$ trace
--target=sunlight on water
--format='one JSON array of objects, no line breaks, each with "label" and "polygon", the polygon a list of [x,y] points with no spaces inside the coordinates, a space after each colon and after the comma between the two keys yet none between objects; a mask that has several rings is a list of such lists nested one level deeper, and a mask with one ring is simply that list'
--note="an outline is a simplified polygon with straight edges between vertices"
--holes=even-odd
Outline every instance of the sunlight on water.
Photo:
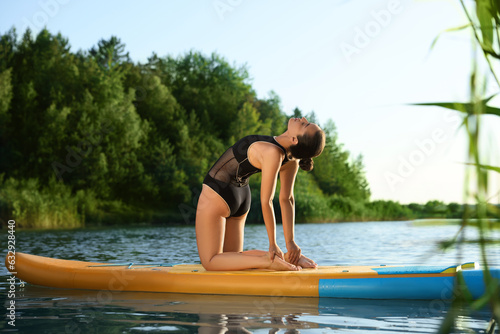
[{"label": "sunlight on water", "polygon": [[[17,329],[24,333],[93,333],[152,332],[195,333],[199,332],[222,333],[226,331],[245,333],[295,332],[324,333],[334,330],[359,333],[436,333],[449,308],[449,303],[441,300],[423,301],[384,301],[311,298],[223,296],[152,293],[112,292],[103,302],[97,291],[69,290],[52,289],[27,285],[19,289],[16,301]],[[306,255],[314,259],[321,265],[437,264],[446,265],[481,260],[475,244],[468,243],[443,253],[437,246],[438,242],[451,238],[458,231],[458,226],[451,225],[435,226],[414,226],[408,222],[378,222],[374,223],[311,224],[296,226],[296,241]],[[16,251],[58,258],[101,262],[198,263],[194,226],[163,227],[108,228],[65,231],[17,231]],[[455,333],[484,333],[490,318],[488,309],[463,316]],[[252,225],[245,228],[245,249],[267,249],[267,237],[264,225]],[[500,246],[492,245],[489,249],[489,261],[495,266],[500,266]],[[7,288],[7,270],[3,267],[0,288],[3,293]],[[280,225],[278,227],[278,243],[285,249]],[[467,231],[466,239],[476,239],[475,231]],[[493,237],[499,237],[497,231]]]}]

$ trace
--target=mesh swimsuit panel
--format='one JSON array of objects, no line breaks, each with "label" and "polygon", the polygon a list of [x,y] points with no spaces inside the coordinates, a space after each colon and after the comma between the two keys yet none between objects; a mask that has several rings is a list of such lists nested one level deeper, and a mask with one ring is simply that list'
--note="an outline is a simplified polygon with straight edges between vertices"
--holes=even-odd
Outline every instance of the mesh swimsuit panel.
[{"label": "mesh swimsuit panel", "polygon": [[[248,185],[248,178],[252,175],[261,171],[250,163],[248,159],[248,150],[251,145],[256,142],[262,141],[271,143],[281,148],[286,154],[286,150],[271,136],[251,135],[241,139],[228,149],[225,152],[212,167],[207,174],[203,183],[206,184],[219,194],[226,202],[230,209],[230,217],[238,217],[243,215],[249,210],[251,202],[251,197],[250,188]],[[283,164],[287,162],[288,158],[284,158]]]}]

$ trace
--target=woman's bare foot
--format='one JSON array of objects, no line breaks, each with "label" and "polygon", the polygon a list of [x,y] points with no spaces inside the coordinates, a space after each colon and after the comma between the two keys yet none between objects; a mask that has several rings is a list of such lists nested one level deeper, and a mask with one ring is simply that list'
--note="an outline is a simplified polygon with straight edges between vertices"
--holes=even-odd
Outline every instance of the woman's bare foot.
[{"label": "woman's bare foot", "polygon": [[274,257],[274,260],[271,260],[269,254],[267,254],[268,257],[271,262],[270,267],[269,265],[268,269],[279,271],[297,271],[301,270],[301,266],[296,266],[285,261],[277,256]]},{"label": "woman's bare foot", "polygon": [[303,268],[317,268],[318,266],[316,262],[303,255],[301,255],[301,257],[299,260],[298,265],[302,267]]},{"label": "woman's bare foot", "polygon": [[[314,261],[301,254],[301,256],[298,262],[298,266],[302,267],[303,268],[317,268],[318,266]],[[286,253],[284,257],[287,262],[288,260],[288,253]]]}]

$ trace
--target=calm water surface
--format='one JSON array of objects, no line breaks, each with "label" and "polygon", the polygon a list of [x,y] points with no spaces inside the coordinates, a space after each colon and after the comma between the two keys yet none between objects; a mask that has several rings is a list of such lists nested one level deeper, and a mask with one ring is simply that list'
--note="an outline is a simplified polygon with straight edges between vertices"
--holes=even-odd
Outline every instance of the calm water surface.
[{"label": "calm water surface", "polygon": [[[0,321],[1,332],[16,330],[20,333],[142,333],[146,332],[197,333],[326,333],[330,332],[381,333],[435,333],[449,310],[449,304],[443,300],[423,301],[387,301],[305,298],[224,296],[153,293],[107,293],[92,291],[52,289],[27,285],[17,286],[16,305],[16,328],[8,326],[4,316]],[[377,222],[371,223],[309,224],[296,226],[296,239],[305,254],[323,265],[435,264],[450,265],[471,261],[481,261],[477,246],[470,242],[446,252],[439,250],[436,243],[452,237],[458,230],[458,226],[415,226],[409,222]],[[16,231],[16,250],[37,255],[68,259],[104,262],[139,262],[198,263],[194,226],[183,227],[149,227],[93,229],[70,231]],[[460,318],[455,333],[484,333],[491,316],[487,309],[468,313]],[[253,225],[245,228],[245,249],[267,249],[267,237],[264,225]],[[489,246],[489,262],[495,266],[500,266],[500,246]],[[2,268],[0,285],[5,307],[8,302],[6,294],[8,288],[6,268]],[[466,239],[476,239],[475,230],[466,232]],[[285,250],[282,234],[278,225],[280,247]],[[4,228],[1,244],[6,245],[7,233]],[[491,237],[499,238],[499,233]]]}]

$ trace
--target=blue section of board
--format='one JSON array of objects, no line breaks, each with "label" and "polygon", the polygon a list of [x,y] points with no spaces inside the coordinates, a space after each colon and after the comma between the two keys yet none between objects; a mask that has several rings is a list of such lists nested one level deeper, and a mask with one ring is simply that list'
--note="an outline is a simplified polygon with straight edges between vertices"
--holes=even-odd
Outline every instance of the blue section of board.
[{"label": "blue section of board", "polygon": [[[474,299],[481,297],[485,291],[484,274],[482,270],[470,270],[464,271],[462,273],[468,289],[472,295]],[[498,285],[498,280],[500,280],[500,269],[491,269],[490,271],[491,277],[497,280],[496,285]]]},{"label": "blue section of board", "polygon": [[443,267],[445,266],[403,266],[399,267],[393,267],[371,268],[375,271],[380,275],[392,275],[413,274],[435,274],[440,273],[446,270],[451,268],[455,268],[455,266]]},{"label": "blue section of board", "polygon": [[[369,278],[327,279],[320,279],[318,285],[319,297],[348,298],[381,299],[436,299],[447,300],[451,299],[455,280],[455,276],[425,277],[391,277],[390,274],[401,274],[406,273],[421,274],[426,273],[431,274],[440,273],[432,270],[415,272],[393,270],[385,276]],[[482,270],[463,270],[462,274],[468,289],[474,299],[481,297],[485,292],[484,274]],[[491,276],[496,280],[495,286],[499,285],[500,275],[500,269],[490,269]],[[440,266],[441,271],[447,269]]]},{"label": "blue section of board", "polygon": [[319,297],[350,298],[381,299],[450,299],[452,295],[454,277],[387,277],[377,278],[328,279],[319,279]]}]

